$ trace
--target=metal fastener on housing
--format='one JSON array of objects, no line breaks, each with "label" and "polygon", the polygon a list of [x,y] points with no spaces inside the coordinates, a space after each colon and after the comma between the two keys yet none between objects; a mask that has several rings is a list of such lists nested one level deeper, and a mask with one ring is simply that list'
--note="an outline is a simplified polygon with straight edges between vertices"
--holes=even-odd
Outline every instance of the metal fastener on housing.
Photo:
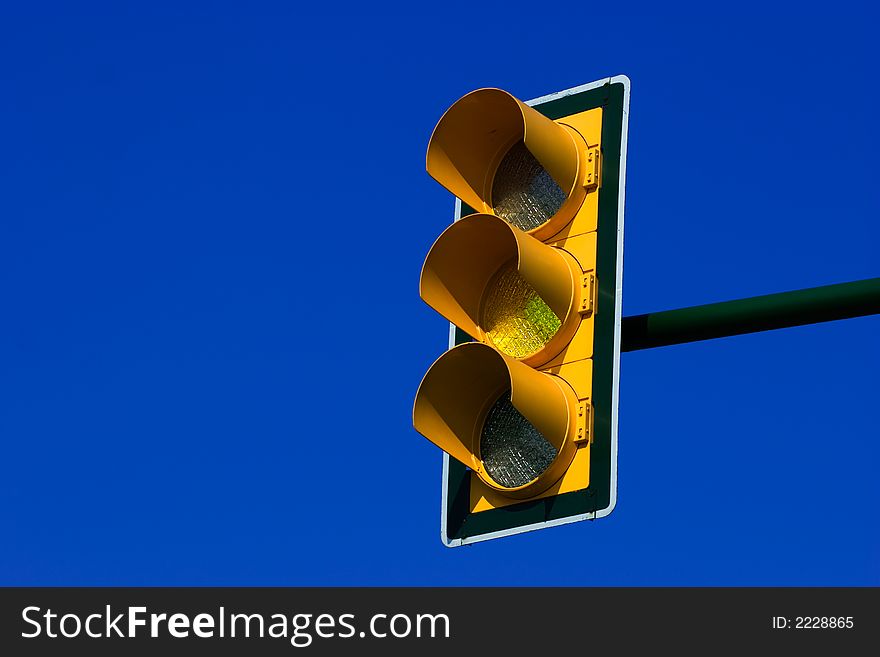
[{"label": "metal fastener on housing", "polygon": [[577,407],[577,420],[576,418],[577,430],[574,440],[575,444],[580,445],[587,443],[592,442],[591,434],[589,429],[590,425],[590,412],[591,406],[589,401],[580,401]]},{"label": "metal fastener on housing", "polygon": [[582,286],[580,307],[578,312],[582,315],[588,315],[592,313],[594,308],[594,300],[595,278],[592,272],[582,275]]},{"label": "metal fastener on housing", "polygon": [[588,189],[597,187],[599,183],[600,173],[600,150],[598,146],[588,149],[586,157],[586,164],[587,164],[584,181],[584,187]]}]

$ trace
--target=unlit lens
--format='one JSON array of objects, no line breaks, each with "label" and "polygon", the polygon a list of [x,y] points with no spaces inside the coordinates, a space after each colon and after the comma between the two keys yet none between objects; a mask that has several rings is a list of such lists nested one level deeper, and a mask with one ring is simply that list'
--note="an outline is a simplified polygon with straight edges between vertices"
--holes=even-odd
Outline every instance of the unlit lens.
[{"label": "unlit lens", "polygon": [[480,455],[487,474],[498,484],[510,488],[522,486],[537,478],[549,467],[557,454],[557,450],[511,403],[510,390],[500,397],[489,411],[482,430],[480,442]]},{"label": "unlit lens", "polygon": [[509,223],[525,231],[529,231],[543,224],[558,211],[566,199],[566,194],[527,148],[522,141],[513,146],[503,158],[495,174],[492,190],[492,200],[495,213]]}]

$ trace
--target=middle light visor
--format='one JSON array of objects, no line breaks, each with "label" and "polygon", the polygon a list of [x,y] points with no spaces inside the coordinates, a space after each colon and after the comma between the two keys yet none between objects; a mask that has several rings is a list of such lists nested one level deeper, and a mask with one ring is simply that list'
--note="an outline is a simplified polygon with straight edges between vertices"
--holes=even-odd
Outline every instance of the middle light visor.
[{"label": "middle light visor", "polygon": [[561,327],[561,320],[541,297],[528,281],[521,276],[514,259],[502,267],[488,285],[482,308],[481,326],[491,343],[504,354],[519,359],[528,357],[540,350],[549,342]]}]

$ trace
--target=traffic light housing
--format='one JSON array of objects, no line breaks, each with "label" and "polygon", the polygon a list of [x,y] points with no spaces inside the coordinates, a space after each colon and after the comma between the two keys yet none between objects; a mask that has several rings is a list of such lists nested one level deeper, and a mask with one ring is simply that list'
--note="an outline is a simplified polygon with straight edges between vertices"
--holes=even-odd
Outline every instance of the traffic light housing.
[{"label": "traffic light housing", "polygon": [[428,144],[426,171],[458,198],[456,221],[439,236],[426,257],[420,280],[420,296],[455,327],[448,350],[430,367],[417,391],[413,414],[413,427],[445,452],[442,539],[451,546],[609,514],[616,501],[617,394],[620,329],[620,277],[622,266],[623,189],[629,80],[619,76],[526,103],[499,89],[480,89],[459,99],[440,119]]}]

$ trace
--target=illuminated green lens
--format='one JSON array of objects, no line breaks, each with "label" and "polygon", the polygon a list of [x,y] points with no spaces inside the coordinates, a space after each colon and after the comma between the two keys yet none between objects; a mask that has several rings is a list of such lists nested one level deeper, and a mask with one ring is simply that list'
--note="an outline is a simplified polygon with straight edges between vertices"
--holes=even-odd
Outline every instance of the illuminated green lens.
[{"label": "illuminated green lens", "polygon": [[545,346],[561,327],[561,321],[527,281],[521,277],[514,263],[503,269],[495,280],[489,287],[489,291],[484,303],[482,326],[492,343],[502,352],[512,357],[520,359],[533,354]]}]

